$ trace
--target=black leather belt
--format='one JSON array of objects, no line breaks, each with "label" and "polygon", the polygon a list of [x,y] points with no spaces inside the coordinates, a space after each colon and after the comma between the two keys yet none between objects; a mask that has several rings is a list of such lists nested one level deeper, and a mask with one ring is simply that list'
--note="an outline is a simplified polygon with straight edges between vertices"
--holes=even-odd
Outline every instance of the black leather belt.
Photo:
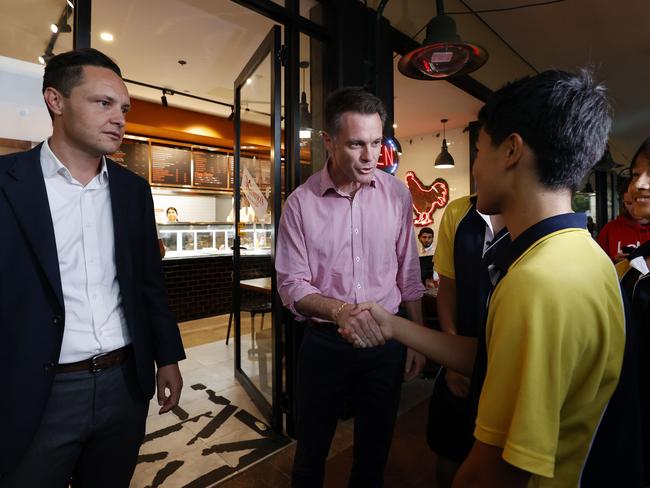
[{"label": "black leather belt", "polygon": [[56,366],[56,373],[68,373],[86,371],[96,374],[125,362],[130,356],[132,352],[132,346],[130,344],[121,348],[105,353],[99,354],[85,360],[72,363],[60,364]]},{"label": "black leather belt", "polygon": [[335,323],[331,322],[317,322],[307,318],[306,325],[312,328],[313,330],[341,337],[338,331],[338,327]]}]

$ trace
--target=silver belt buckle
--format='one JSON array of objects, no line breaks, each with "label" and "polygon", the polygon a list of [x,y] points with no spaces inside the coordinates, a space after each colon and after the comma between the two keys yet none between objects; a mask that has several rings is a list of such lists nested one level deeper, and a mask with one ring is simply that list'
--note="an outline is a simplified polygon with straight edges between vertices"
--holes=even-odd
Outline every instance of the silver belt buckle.
[{"label": "silver belt buckle", "polygon": [[104,353],[93,356],[90,360],[90,364],[89,369],[92,374],[97,374],[104,370],[103,369],[97,362],[99,360],[105,357],[111,353]]}]

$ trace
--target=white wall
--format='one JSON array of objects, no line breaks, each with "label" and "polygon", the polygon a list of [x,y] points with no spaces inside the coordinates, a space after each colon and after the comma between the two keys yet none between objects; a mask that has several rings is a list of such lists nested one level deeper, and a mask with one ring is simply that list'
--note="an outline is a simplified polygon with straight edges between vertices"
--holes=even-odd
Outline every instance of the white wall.
[{"label": "white wall", "polygon": [[50,118],[43,100],[42,93],[43,66],[6,57],[0,55],[0,138],[11,139],[25,141],[39,142],[50,136],[52,131]]},{"label": "white wall", "polygon": [[166,215],[166,209],[169,207],[175,207],[178,212],[178,221],[183,222],[214,222],[220,220],[225,222],[225,216],[219,219],[217,215],[216,200],[220,197],[209,195],[202,195],[190,194],[184,195],[180,193],[170,194],[159,194],[154,188],[153,192],[154,208],[156,222],[163,223],[167,222]]},{"label": "white wall", "polygon": [[[469,162],[469,132],[463,132],[462,128],[446,130],[446,135],[449,151],[455,162],[455,167],[448,169],[434,169],[434,160],[441,151],[442,141],[442,130],[439,137],[432,133],[406,138],[402,138],[397,134],[403,150],[396,176],[403,182],[407,171],[413,171],[425,185],[429,185],[437,178],[444,178],[450,186],[450,201],[470,193]],[[434,221],[433,226],[437,243],[438,229],[444,208],[435,210],[433,217]],[[415,235],[419,232],[420,227],[415,227]]]}]

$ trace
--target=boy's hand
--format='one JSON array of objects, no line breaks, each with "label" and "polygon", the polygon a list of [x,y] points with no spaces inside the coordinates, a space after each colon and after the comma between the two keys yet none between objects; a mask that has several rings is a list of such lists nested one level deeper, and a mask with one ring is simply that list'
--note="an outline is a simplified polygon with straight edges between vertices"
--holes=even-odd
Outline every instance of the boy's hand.
[{"label": "boy's hand", "polygon": [[369,311],[356,311],[356,307],[348,306],[342,309],[337,319],[338,328],[340,334],[357,347],[369,347],[383,345],[385,341],[379,326]]},{"label": "boy's hand", "polygon": [[378,325],[384,342],[393,338],[392,323],[394,316],[377,303],[371,302],[363,302],[365,303],[358,304],[352,309],[350,311],[350,315],[358,315],[369,311],[374,320]]}]

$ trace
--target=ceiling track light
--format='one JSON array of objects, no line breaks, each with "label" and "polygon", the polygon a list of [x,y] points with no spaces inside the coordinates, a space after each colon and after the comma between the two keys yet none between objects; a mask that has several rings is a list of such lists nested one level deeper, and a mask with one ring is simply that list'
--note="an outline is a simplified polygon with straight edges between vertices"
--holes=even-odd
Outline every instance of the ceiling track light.
[{"label": "ceiling track light", "polygon": [[443,126],[443,139],[441,151],[439,155],[435,158],[434,167],[437,169],[441,169],[454,168],[455,164],[454,160],[450,153],[449,154],[446,138],[445,125],[448,121],[448,119],[440,119]]},{"label": "ceiling track light", "polygon": [[488,52],[479,45],[463,41],[457,33],[456,24],[452,18],[444,14],[443,0],[436,0],[437,14],[428,24],[426,30],[426,37],[422,46],[408,53],[401,58],[398,64],[399,71],[407,77],[424,80],[442,80],[472,72],[481,67],[488,59]]},{"label": "ceiling track light", "polygon": [[168,94],[173,97],[175,91],[166,89],[162,89],[161,103],[164,108],[168,108],[168,101],[166,95]]}]

